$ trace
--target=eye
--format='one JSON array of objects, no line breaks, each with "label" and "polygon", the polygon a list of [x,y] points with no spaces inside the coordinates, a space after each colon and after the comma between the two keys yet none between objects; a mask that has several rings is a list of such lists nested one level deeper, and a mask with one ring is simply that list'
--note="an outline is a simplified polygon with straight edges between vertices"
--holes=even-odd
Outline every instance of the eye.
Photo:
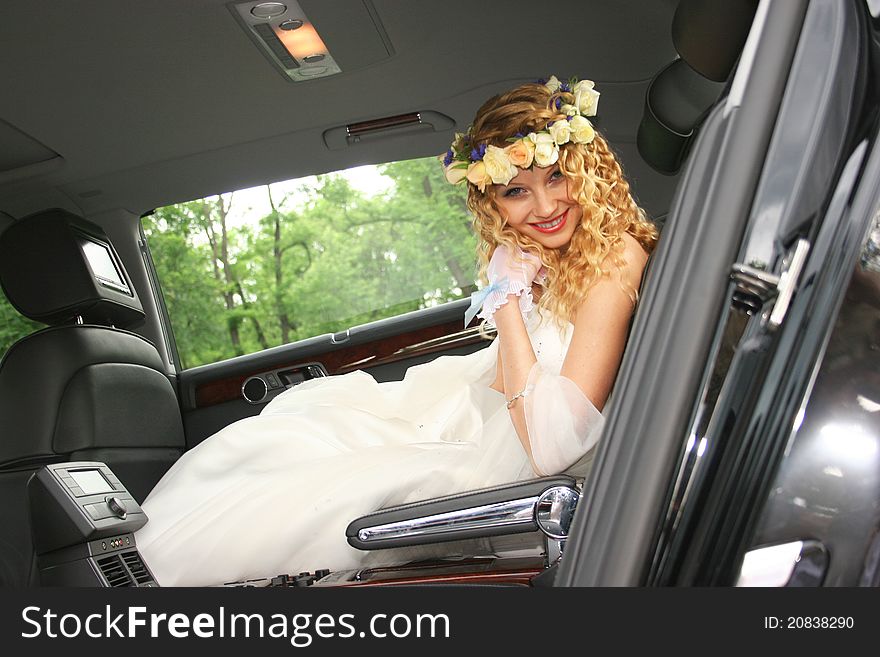
[{"label": "eye", "polygon": [[563,179],[564,175],[558,168],[550,174],[549,179],[550,182],[555,182]]},{"label": "eye", "polygon": [[503,192],[503,197],[507,198],[510,197],[514,197],[519,196],[525,192],[524,188],[520,187],[512,187]]}]

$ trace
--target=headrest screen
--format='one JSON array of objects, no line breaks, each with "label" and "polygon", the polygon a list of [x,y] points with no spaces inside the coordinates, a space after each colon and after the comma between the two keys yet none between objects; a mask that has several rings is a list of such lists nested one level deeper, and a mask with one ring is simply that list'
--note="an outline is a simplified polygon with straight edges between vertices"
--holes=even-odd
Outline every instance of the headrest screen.
[{"label": "headrest screen", "polygon": [[143,320],[145,315],[135,289],[118,254],[101,226],[59,208],[52,208],[20,219],[5,229],[0,236],[0,283],[11,305],[28,318],[50,324],[66,324],[78,319],[83,323],[128,328]]},{"label": "headrest screen", "polygon": [[118,267],[114,261],[109,249],[106,245],[84,238],[80,238],[79,242],[89,266],[97,280],[104,285],[130,295],[131,291],[123,279]]}]

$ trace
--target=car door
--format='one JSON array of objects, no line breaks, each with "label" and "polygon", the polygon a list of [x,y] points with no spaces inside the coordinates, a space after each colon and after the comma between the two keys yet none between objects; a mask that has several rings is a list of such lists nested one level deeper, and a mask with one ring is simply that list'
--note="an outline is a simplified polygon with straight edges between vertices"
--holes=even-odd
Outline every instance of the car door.
[{"label": "car door", "polygon": [[589,504],[580,506],[558,581],[564,585],[728,585],[736,583],[743,554],[752,542],[756,522],[809,391],[816,363],[836,312],[828,299],[842,295],[841,271],[851,271],[867,221],[865,211],[853,227],[841,231],[851,192],[865,167],[869,77],[867,65],[869,37],[865,3],[815,0],[785,3],[762,2],[728,93],[708,118],[682,178],[633,331],[632,346],[624,360],[606,431],[585,489]]}]

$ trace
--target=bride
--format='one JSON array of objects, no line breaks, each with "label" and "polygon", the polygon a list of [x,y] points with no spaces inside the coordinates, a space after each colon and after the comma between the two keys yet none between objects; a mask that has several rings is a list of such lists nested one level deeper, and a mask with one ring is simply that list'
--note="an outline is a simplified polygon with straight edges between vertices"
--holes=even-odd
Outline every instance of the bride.
[{"label": "bride", "polygon": [[476,315],[497,329],[498,338],[487,348],[466,356],[445,356],[409,369],[403,381],[378,383],[364,371],[307,381],[274,398],[259,415],[231,424],[181,457],[141,505],[150,521],[135,535],[140,551],[161,586],[200,586],[323,568],[335,570],[359,567],[369,554],[348,546],[344,529],[353,519],[380,508],[563,471],[583,474],[602,429],[602,410],[617,373],[645,264],[658,233],[634,201],[615,156],[587,118],[595,115],[599,96],[591,80],[561,82],[552,76],[549,81],[525,84],[485,102],[467,133],[457,135],[443,160],[447,181],[468,186],[468,203],[480,241],[479,256],[487,285],[473,296],[466,323]]}]

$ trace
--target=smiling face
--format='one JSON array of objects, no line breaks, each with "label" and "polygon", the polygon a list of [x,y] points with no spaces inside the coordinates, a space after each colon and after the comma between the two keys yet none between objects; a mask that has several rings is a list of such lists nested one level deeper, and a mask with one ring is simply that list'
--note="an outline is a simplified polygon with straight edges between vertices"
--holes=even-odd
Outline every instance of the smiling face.
[{"label": "smiling face", "polygon": [[567,180],[556,165],[544,168],[534,167],[529,170],[522,170],[506,185],[494,185],[495,201],[510,227],[548,249],[566,248],[582,220],[583,211],[579,204],[569,196]]}]

